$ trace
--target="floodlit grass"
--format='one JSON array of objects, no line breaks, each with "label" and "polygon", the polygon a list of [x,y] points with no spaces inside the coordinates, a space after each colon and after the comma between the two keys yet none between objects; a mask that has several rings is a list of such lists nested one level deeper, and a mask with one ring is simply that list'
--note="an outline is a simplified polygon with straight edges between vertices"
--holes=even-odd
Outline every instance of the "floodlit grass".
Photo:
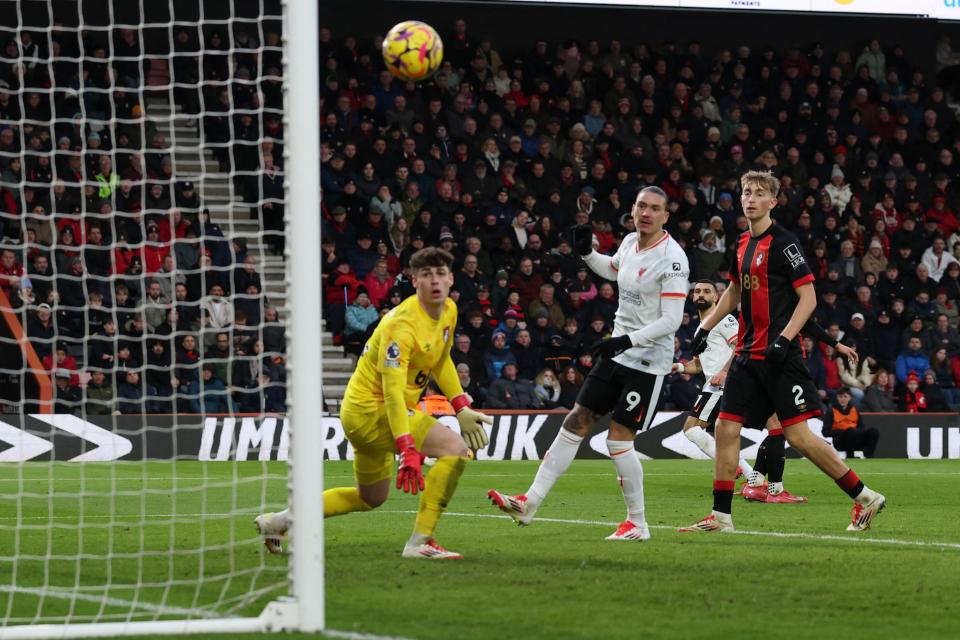
[{"label": "floodlit grass", "polygon": [[[866,534],[845,533],[850,500],[806,461],[789,460],[785,485],[794,493],[811,497],[807,505],[733,504],[738,534],[676,534],[675,529],[709,513],[712,466],[708,461],[645,461],[647,511],[653,539],[643,543],[611,543],[603,540],[625,514],[612,465],[605,461],[577,461],[560,481],[530,527],[520,529],[490,506],[484,495],[489,488],[518,493],[526,489],[536,469],[536,462],[483,462],[470,465],[436,535],[440,543],[467,556],[462,562],[410,561],[398,557],[412,526],[416,499],[396,492],[381,510],[327,520],[327,618],[330,629],[415,638],[804,637],[958,637],[960,612],[955,586],[960,570],[960,461],[857,460],[852,465],[870,486],[886,494],[889,505]],[[258,511],[277,509],[285,502],[285,466],[280,463],[178,463],[81,465],[34,463],[0,468],[0,585],[16,585],[0,592],[0,612],[9,623],[172,618],[257,614],[266,602],[286,591],[286,559],[265,555],[249,522]],[[326,464],[327,487],[352,483],[351,463]],[[36,588],[52,587],[44,598]]]}]

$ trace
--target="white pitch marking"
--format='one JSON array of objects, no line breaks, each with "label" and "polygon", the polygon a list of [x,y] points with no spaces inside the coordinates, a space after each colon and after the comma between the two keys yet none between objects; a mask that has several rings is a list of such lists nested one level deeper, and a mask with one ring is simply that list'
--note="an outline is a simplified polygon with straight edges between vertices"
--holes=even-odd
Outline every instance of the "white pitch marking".
[{"label": "white pitch marking", "polygon": [[[736,530],[732,535],[742,535],[764,537],[808,539],[812,540],[833,541],[925,547],[955,550],[960,550],[960,543],[895,539],[891,538],[874,538],[793,532],[775,532]],[[615,527],[620,523],[594,520],[544,518],[537,517],[536,521],[551,523]],[[511,520],[505,515],[481,514],[454,512],[445,512],[445,516]],[[678,527],[666,525],[647,525],[652,529],[658,529],[676,531]],[[380,511],[381,513],[416,514],[414,510],[395,510],[393,511]]]},{"label": "white pitch marking", "polygon": [[135,608],[161,615],[177,615],[210,618],[222,617],[217,614],[203,610],[159,605],[147,602],[127,600],[113,597],[99,596],[53,587],[44,588],[38,587],[22,587],[6,585],[0,585],[0,591],[10,593],[20,593],[45,598],[69,600],[77,600],[118,607]]}]

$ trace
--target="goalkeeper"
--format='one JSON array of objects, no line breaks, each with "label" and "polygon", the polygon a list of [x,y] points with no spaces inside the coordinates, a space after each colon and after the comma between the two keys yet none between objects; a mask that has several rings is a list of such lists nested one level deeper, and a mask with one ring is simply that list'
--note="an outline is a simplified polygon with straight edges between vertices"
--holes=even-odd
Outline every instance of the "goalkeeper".
[{"label": "goalkeeper", "polygon": [[[341,408],[341,420],[347,437],[355,450],[354,468],[357,486],[330,489],[323,492],[324,517],[374,509],[387,501],[396,453],[400,455],[395,487],[408,493],[421,495],[413,533],[403,549],[403,557],[420,558],[461,559],[462,555],[442,548],[432,537],[440,517],[454,494],[459,478],[471,456],[469,449],[478,450],[487,446],[488,437],[482,423],[492,424],[493,419],[470,408],[470,399],[462,389],[450,352],[457,319],[456,305],[448,296],[454,281],[452,255],[441,249],[430,247],[415,252],[410,261],[416,291],[383,318],[366,345],[348,385]],[[457,413],[461,436],[417,409],[419,398],[432,376]],[[260,515],[255,522],[267,548],[273,553],[281,552],[280,539],[292,523],[289,509],[279,513]],[[421,468],[424,455],[437,458],[425,482]]]}]

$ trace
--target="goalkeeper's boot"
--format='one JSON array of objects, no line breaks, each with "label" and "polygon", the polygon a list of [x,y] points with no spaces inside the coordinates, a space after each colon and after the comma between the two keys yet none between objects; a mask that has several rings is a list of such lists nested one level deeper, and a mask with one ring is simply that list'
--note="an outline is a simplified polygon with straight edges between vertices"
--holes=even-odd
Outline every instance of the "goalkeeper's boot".
[{"label": "goalkeeper's boot", "polygon": [[648,525],[644,522],[638,525],[630,520],[626,520],[618,526],[616,531],[604,539],[612,541],[643,541],[651,539]]},{"label": "goalkeeper's boot", "polygon": [[742,490],[742,494],[745,500],[757,502],[766,502],[768,493],[767,484],[765,484],[758,486],[752,486],[748,484],[743,486]]},{"label": "goalkeeper's boot", "polygon": [[727,521],[723,521],[717,518],[716,514],[711,514],[698,522],[686,527],[679,528],[677,532],[733,532],[734,528],[731,520]]},{"label": "goalkeeper's boot", "polygon": [[804,503],[808,502],[808,498],[805,496],[797,496],[790,494],[787,490],[783,490],[775,494],[768,492],[765,502],[769,504],[783,504]]},{"label": "goalkeeper's boot", "polygon": [[281,524],[276,521],[274,513],[266,513],[255,517],[254,524],[258,532],[263,538],[263,542],[268,551],[272,554],[279,554],[283,552],[282,541],[286,534],[286,530]]},{"label": "goalkeeper's boot", "polygon": [[432,538],[420,544],[406,544],[402,553],[402,557],[407,558],[444,559],[456,560],[463,559],[462,555],[444,548]]},{"label": "goalkeeper's boot", "polygon": [[848,531],[864,531],[870,528],[872,520],[885,506],[885,498],[881,493],[873,492],[873,496],[868,502],[864,503],[857,502],[851,510],[851,522],[846,529]]},{"label": "goalkeeper's boot", "polygon": [[518,526],[528,526],[533,519],[535,512],[529,508],[527,496],[522,494],[511,496],[492,489],[488,491],[487,495],[493,504],[516,521]]}]

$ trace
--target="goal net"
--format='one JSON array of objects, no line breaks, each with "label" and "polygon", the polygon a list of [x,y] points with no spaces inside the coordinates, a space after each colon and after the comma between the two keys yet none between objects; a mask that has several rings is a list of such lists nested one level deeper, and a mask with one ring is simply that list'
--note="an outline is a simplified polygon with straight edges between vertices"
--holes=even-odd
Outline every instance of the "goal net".
[{"label": "goal net", "polygon": [[[316,2],[270,0],[47,2],[8,2],[0,24],[0,638],[73,637],[323,627],[322,521],[307,495],[320,496],[318,392],[322,338],[316,289],[318,138],[316,80],[285,87],[284,78],[316,76]],[[261,544],[252,519],[290,504],[296,516],[292,553],[270,557]],[[285,37],[308,44],[298,55],[286,48]],[[296,438],[301,454],[292,445],[295,424],[309,425]],[[313,490],[301,496],[291,491],[303,481]],[[296,120],[298,140],[285,133]],[[312,464],[289,464],[296,454]]]}]

